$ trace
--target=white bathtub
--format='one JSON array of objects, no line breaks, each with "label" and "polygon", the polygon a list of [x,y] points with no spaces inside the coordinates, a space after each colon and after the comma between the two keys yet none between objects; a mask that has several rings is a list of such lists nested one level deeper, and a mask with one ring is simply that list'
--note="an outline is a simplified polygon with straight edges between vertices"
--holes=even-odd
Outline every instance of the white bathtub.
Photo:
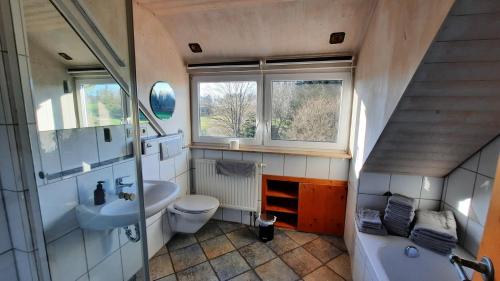
[{"label": "white bathtub", "polygon": [[[395,236],[375,236],[357,232],[357,236],[354,249],[353,266],[353,281],[454,281],[459,280],[458,276],[452,264],[448,261],[448,257],[440,255],[419,246],[408,239]],[[405,246],[414,246],[419,249],[420,257],[412,258],[407,257],[404,253]],[[456,248],[454,253],[464,258],[473,259],[473,257],[460,248]],[[469,276],[472,273],[468,271]]]}]

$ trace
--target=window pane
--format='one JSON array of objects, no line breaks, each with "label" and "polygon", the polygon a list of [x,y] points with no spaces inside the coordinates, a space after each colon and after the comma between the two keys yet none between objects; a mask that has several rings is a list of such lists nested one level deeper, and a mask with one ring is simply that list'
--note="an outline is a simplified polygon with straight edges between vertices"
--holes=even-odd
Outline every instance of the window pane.
[{"label": "window pane", "polygon": [[199,85],[199,111],[200,121],[199,119],[200,136],[227,137],[250,138],[254,138],[256,129],[257,99],[257,81],[232,81],[230,82],[201,82]]},{"label": "window pane", "polygon": [[102,84],[82,83],[80,87],[80,91],[82,110],[83,125],[87,127],[97,126],[116,125],[122,124],[124,116],[124,112],[122,100],[122,94],[120,86],[115,83]]},{"label": "window pane", "polygon": [[276,81],[271,81],[272,93],[272,111],[271,134],[272,140],[302,141],[313,142],[329,142],[333,143],[337,142],[342,86],[342,80],[312,80]]}]

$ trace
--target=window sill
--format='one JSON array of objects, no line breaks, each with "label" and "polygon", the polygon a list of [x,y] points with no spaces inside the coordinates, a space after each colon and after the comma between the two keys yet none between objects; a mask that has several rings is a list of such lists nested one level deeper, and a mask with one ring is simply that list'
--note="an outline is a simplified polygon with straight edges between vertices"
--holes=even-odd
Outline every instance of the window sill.
[{"label": "window sill", "polygon": [[344,151],[334,150],[312,150],[292,148],[275,147],[265,146],[240,145],[240,149],[230,149],[227,144],[217,144],[197,143],[193,143],[188,146],[192,149],[199,149],[218,150],[229,151],[252,152],[270,153],[296,155],[311,156],[327,157],[343,159],[351,159],[352,157],[350,154]]}]

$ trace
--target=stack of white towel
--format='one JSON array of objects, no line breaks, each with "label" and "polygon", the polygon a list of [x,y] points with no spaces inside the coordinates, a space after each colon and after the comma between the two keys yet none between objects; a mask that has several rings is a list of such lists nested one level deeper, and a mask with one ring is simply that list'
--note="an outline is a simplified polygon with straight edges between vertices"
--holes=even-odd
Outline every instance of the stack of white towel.
[{"label": "stack of white towel", "polygon": [[408,237],[410,233],[410,226],[414,218],[415,214],[416,204],[416,200],[402,195],[394,194],[388,199],[388,203],[385,210],[384,220],[384,224],[388,231],[393,234],[401,236]]},{"label": "stack of white towel", "polygon": [[456,222],[453,213],[450,211],[428,211],[422,210],[417,212],[415,226],[411,233],[410,239],[419,245],[444,255],[449,254],[456,245],[457,241]]},{"label": "stack of white towel", "polygon": [[377,235],[387,235],[387,231],[384,227],[380,218],[380,212],[376,210],[366,209],[360,209],[357,213],[356,220],[356,224],[360,232]]}]

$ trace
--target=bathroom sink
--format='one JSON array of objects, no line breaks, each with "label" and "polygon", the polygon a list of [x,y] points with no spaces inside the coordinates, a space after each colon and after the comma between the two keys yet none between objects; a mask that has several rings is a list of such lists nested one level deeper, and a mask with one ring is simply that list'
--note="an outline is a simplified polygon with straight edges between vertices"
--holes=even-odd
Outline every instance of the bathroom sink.
[{"label": "bathroom sink", "polygon": [[[119,199],[115,196],[112,198],[107,198],[109,201],[103,205],[98,206],[86,204],[81,204],[76,207],[76,216],[81,228],[95,230],[104,230],[133,225],[138,223],[139,202],[137,197],[132,201],[127,201],[123,199]],[[166,208],[179,194],[179,187],[176,183],[165,181],[144,181],[145,218],[147,218]]]}]

